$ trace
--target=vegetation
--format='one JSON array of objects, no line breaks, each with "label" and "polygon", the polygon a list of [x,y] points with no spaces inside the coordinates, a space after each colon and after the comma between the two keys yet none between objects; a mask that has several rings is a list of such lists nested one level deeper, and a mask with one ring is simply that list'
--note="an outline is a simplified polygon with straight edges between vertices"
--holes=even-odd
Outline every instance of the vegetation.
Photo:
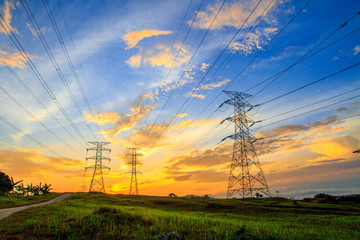
[{"label": "vegetation", "polygon": [[13,189],[11,179],[10,181],[10,177],[3,172],[0,171],[0,195],[4,195],[5,193],[9,192]]},{"label": "vegetation", "polygon": [[50,193],[48,194],[36,196],[22,196],[16,195],[0,196],[0,209],[7,208],[17,207],[26,205],[30,205],[33,204],[47,201],[60,195],[62,195],[59,193]]},{"label": "vegetation", "polygon": [[229,199],[131,196],[121,195],[109,195],[97,193],[75,193],[69,198],[61,202],[27,210],[16,213],[0,222],[0,239],[227,239],[231,240],[240,239],[360,239],[360,205],[315,204],[298,201],[296,206],[293,200],[278,198]]},{"label": "vegetation", "polygon": [[26,195],[27,196],[32,195],[36,196],[42,194],[46,194],[50,192],[51,188],[51,184],[46,184],[46,183],[42,186],[41,182],[37,185],[33,185],[32,183],[26,187],[23,186],[22,180],[15,182],[14,181],[12,177],[10,177],[3,172],[0,171],[0,195],[18,195],[22,196]]}]

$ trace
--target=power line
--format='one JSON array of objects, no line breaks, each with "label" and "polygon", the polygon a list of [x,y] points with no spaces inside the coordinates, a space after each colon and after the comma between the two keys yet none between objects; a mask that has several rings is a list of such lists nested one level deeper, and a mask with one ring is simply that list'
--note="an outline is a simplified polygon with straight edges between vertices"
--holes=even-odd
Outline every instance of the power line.
[{"label": "power line", "polygon": [[53,120],[55,120],[57,124],[63,128],[69,135],[81,145],[85,148],[85,145],[82,143],[76,138],[74,136],[60,121],[59,119],[55,117],[53,113],[50,112],[47,108],[41,101],[34,93],[26,84],[7,63],[0,55],[0,60],[4,66],[8,69],[13,76],[27,91],[46,112],[51,116]]},{"label": "power line", "polygon": [[[222,51],[215,61],[210,67],[207,71],[206,73],[199,82],[198,84],[189,95],[189,96],[181,107],[178,112],[182,111],[181,110],[184,106],[191,96],[204,80],[221,57],[225,51],[230,45],[240,31],[251,16],[255,10],[257,8],[254,8],[247,18],[239,28],[235,34]],[[263,11],[260,16],[256,19],[252,25],[244,35],[242,39],[241,40],[237,42],[235,47],[239,46],[240,44],[250,32],[251,31],[255,30],[263,20],[264,18],[271,10],[276,4],[277,1],[274,3],[275,0],[272,0]],[[232,56],[228,62],[227,65],[228,65],[235,55],[235,50],[231,51],[230,52],[210,78],[207,80],[205,84],[207,84],[213,79],[217,79],[213,76],[218,72],[218,76],[224,70],[223,66],[229,58],[231,56]],[[193,102],[193,106],[199,101],[199,97],[195,101],[193,97],[193,100],[189,103],[187,107],[189,107]],[[200,90],[198,94],[201,94],[204,89],[205,88],[200,88]],[[218,71],[222,68],[222,70],[220,72]],[[270,5],[272,7],[269,9]],[[189,111],[193,110],[191,108]],[[186,107],[184,110],[185,111]]]},{"label": "power line", "polygon": [[[194,0],[190,0],[189,4],[185,13],[182,20],[180,25],[178,31],[177,31],[171,46],[168,52],[166,59],[169,59],[169,56],[173,47],[174,47],[175,43],[176,40],[182,27],[189,10],[192,2]],[[158,98],[156,96],[156,91],[154,94],[154,100],[151,109],[153,109],[154,108]],[[151,112],[152,111],[149,111],[145,119],[144,124],[146,124],[149,116]],[[157,78],[161,78],[160,77],[165,68],[165,66],[163,66],[162,69]],[[161,85],[161,86],[165,86],[166,81],[166,77]],[[160,94],[162,90],[162,88],[160,88],[160,92],[157,94]]]},{"label": "power line", "polygon": [[286,72],[294,66],[299,63],[305,58],[314,50],[319,46],[322,44],[337,32],[344,27],[353,19],[358,15],[360,14],[360,12],[358,12],[352,16],[346,21],[337,28],[321,41],[312,48],[304,55],[294,63],[282,72],[275,78],[261,89],[255,94],[251,97],[253,98],[256,96],[272,84],[278,79]]},{"label": "power line", "polygon": [[327,79],[349,70],[360,65],[360,62],[359,62],[352,65],[342,69],[338,71],[324,77],[307,84],[293,90],[276,97],[268,100],[259,104],[255,105],[256,106],[261,106],[269,103],[291,94],[298,91],[315,84]]},{"label": "power line", "polygon": [[[236,80],[238,76],[246,70],[257,58],[261,53],[265,51],[268,46],[281,34],[284,30],[305,8],[311,1],[312,0],[309,0],[293,17],[274,37],[268,43],[250,62],[236,75],[236,77],[231,80],[227,87],[226,87],[222,90],[226,90],[229,87],[232,82]],[[222,91],[204,108],[195,118],[195,119],[199,117],[208,107],[212,105],[215,100],[221,95]],[[216,111],[216,110],[210,115],[211,117]],[[164,130],[163,132],[160,136],[165,132]]]},{"label": "power line", "polygon": [[[176,56],[172,62],[172,64],[170,68],[164,81],[165,82],[166,82],[169,76],[170,72],[171,72],[178,57],[186,40],[193,25],[198,14],[199,13],[202,6],[204,2],[204,0],[202,0],[201,4],[200,4],[192,21],[184,38],[182,43]],[[160,113],[158,115],[156,119],[152,125],[151,129],[148,131],[151,132],[160,115],[161,112],[163,111],[164,107],[163,107]],[[151,109],[150,111],[152,111]]]},{"label": "power line", "polygon": [[359,95],[349,98],[333,103],[329,104],[325,106],[321,107],[311,110],[308,111],[303,113],[298,114],[294,116],[288,117],[284,119],[279,120],[275,122],[262,126],[262,128],[272,125],[297,117],[310,113],[324,109],[329,107],[332,106],[352,100],[360,97],[360,95]]},{"label": "power line", "polygon": [[[56,35],[58,39],[63,51],[70,68],[73,75],[80,90],[81,94],[88,109],[90,113],[94,115],[94,113],[90,104],[87,96],[81,84],[80,80],[78,76],[75,68],[72,62],[64,41],[59,30],[54,16],[48,4],[48,0],[43,0],[43,3],[45,7],[53,27],[56,33]],[[96,125],[99,131],[100,131],[100,129],[98,125]],[[96,136],[93,134],[94,136],[96,140]],[[93,133],[92,130],[90,131]]]},{"label": "power line", "polygon": [[[73,102],[81,117],[82,115],[83,119],[85,119],[84,114],[81,109],[79,104],[76,99],[71,89],[68,84],[66,79],[62,72],[60,67],[57,62],[55,57],[52,52],[34,16],[29,6],[26,1],[27,0],[20,0],[21,3],[24,8],[31,23],[35,30],[51,61],[61,81],[65,87]],[[94,133],[87,121],[84,121],[90,133],[93,135],[94,139],[98,139],[97,138]],[[55,32],[57,33],[56,29]]]},{"label": "power line", "polygon": [[47,150],[60,157],[61,158],[66,158],[51,149],[39,141],[28,134],[26,133],[22,130],[1,116],[0,117],[0,121],[1,121],[21,134],[25,136],[34,142],[43,147]]},{"label": "power line", "polygon": [[11,29],[11,28],[4,19],[2,15],[0,13],[0,17],[2,20],[0,23],[9,37],[16,47],[21,55],[28,65],[35,76],[40,82],[41,84],[62,113],[73,128],[82,140],[86,143],[86,141],[84,137],[79,130],[75,125],[56,97],[47,83],[39,72],[38,70],[32,61],[31,58],[24,49],[21,44],[16,37]]},{"label": "power line", "polygon": [[261,121],[266,121],[271,119],[276,118],[280,116],[285,115],[289,113],[297,111],[304,108],[318,104],[322,102],[324,102],[332,99],[335,98],[360,90],[360,88],[356,88],[356,89],[351,90],[343,93],[320,100],[304,106],[287,111],[276,115],[271,117],[269,117]]},{"label": "power line", "polygon": [[35,120],[43,127],[48,131],[56,138],[68,147],[73,151],[79,155],[81,156],[81,154],[68,144],[45,125],[37,118],[26,108],[20,103],[9,93],[3,88],[0,85],[0,90],[9,98],[18,106],[22,109],[30,116]]}]

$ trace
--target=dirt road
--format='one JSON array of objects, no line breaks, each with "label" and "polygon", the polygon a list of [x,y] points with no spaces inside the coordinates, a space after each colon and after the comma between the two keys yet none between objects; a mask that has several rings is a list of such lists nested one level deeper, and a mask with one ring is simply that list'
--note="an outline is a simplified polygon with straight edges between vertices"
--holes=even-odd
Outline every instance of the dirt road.
[{"label": "dirt road", "polygon": [[50,200],[49,201],[35,204],[18,207],[4,209],[0,209],[0,220],[5,218],[16,212],[24,210],[32,207],[36,207],[45,205],[53,203],[59,202],[67,198],[72,194],[70,193],[66,193],[62,195]]}]

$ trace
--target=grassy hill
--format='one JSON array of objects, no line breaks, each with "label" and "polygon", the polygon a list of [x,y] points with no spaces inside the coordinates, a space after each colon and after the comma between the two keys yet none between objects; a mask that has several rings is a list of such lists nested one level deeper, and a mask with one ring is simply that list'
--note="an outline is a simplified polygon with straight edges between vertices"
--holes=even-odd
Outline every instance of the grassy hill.
[{"label": "grassy hill", "polygon": [[296,205],[290,200],[280,198],[262,199],[227,199],[164,197],[109,195],[97,193],[74,193],[71,197],[61,202],[16,213],[0,222],[0,239],[228,239],[232,240],[239,239],[360,239],[360,205],[353,205],[315,204],[300,202]]}]

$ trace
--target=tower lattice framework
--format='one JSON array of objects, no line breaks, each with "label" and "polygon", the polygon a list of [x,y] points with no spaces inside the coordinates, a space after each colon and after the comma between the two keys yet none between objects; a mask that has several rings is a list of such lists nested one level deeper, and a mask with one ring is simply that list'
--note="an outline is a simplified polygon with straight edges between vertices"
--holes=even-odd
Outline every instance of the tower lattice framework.
[{"label": "tower lattice framework", "polygon": [[131,160],[126,164],[131,165],[131,178],[129,190],[129,195],[138,195],[138,188],[137,175],[138,173],[141,174],[141,172],[137,171],[137,165],[141,165],[141,163],[137,161],[139,156],[143,156],[143,154],[137,152],[138,150],[138,148],[130,148],[128,149],[132,152],[131,153],[126,155],[127,156],[131,156]]},{"label": "tower lattice framework", "polygon": [[91,151],[95,151],[95,155],[90,157],[87,157],[86,160],[95,160],[94,165],[84,168],[87,169],[94,169],[89,189],[89,192],[105,192],[104,182],[103,177],[103,169],[111,170],[110,169],[110,168],[106,166],[102,165],[104,160],[108,161],[112,160],[108,157],[103,156],[103,152],[109,152],[110,154],[111,150],[110,149],[103,147],[110,144],[110,142],[89,142],[89,144],[91,144],[95,145],[94,147],[90,148],[87,149],[87,152]]},{"label": "tower lattice framework", "polygon": [[234,106],[234,115],[223,120],[221,123],[227,120],[234,122],[235,132],[234,134],[226,137],[222,141],[229,138],[234,140],[232,159],[230,169],[229,179],[227,191],[227,198],[236,197],[246,198],[249,197],[258,197],[262,195],[271,196],[268,186],[254,147],[254,143],[258,139],[250,133],[250,129],[256,122],[249,117],[247,113],[253,106],[245,99],[251,97],[251,95],[245,93],[232,91],[223,91],[231,98],[219,106],[226,104]]}]

